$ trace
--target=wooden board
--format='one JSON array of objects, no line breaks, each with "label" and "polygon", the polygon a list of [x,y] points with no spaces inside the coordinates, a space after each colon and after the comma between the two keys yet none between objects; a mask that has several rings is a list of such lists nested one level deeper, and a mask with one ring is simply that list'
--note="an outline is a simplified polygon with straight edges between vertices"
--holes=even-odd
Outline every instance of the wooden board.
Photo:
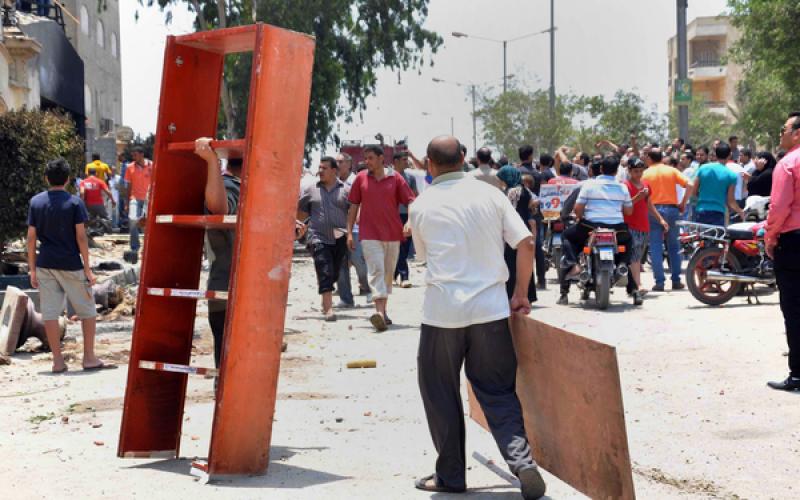
[{"label": "wooden board", "polygon": [[[510,325],[518,360],[517,393],[523,409],[526,431],[538,464],[579,491],[593,498],[612,499],[634,499],[635,495],[628,446],[618,366],[614,347],[559,329],[527,317],[514,315]],[[469,399],[470,416],[483,427],[487,427],[483,414],[470,388]]]}]

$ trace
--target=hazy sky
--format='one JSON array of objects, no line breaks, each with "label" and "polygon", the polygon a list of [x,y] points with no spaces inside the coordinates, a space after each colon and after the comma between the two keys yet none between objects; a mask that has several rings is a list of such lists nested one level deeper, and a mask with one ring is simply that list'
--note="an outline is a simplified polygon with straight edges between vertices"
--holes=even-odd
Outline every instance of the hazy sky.
[{"label": "hazy sky", "polygon": [[[408,135],[411,148],[420,152],[432,136],[450,132],[452,116],[455,135],[471,147],[472,139],[471,102],[465,89],[452,85],[432,82],[434,77],[463,83],[493,81],[499,91],[502,77],[502,48],[500,44],[450,36],[453,31],[498,39],[511,38],[549,28],[549,0],[431,0],[426,28],[442,34],[445,42],[433,57],[434,65],[400,74],[386,71],[380,73],[376,95],[368,99],[363,119],[356,116],[350,125],[340,121],[340,136],[344,139],[365,139],[380,131],[388,138],[399,139]],[[556,92],[611,96],[618,89],[636,91],[664,112],[668,104],[667,41],[675,32],[675,0],[556,0]],[[142,8],[133,0],[121,1],[121,34],[123,73],[123,122],[141,134],[155,130],[165,40],[166,34],[179,34],[191,31],[193,18],[186,10],[176,11],[171,26],[165,27],[163,14],[155,8]],[[533,88],[546,88],[549,84],[549,36],[545,34],[508,44],[508,71]],[[688,19],[719,14],[725,9],[726,0],[689,0]],[[137,23],[133,18],[137,7],[141,16]]]}]

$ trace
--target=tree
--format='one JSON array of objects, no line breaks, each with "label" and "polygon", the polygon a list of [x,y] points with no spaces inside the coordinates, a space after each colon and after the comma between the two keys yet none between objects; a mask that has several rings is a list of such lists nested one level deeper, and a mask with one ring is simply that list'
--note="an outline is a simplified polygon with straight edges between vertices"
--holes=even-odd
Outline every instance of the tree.
[{"label": "tree", "polygon": [[636,93],[618,90],[612,99],[607,100],[601,96],[583,97],[576,100],[577,112],[585,113],[597,122],[593,129],[596,139],[607,139],[617,143],[627,142],[632,134],[636,134],[640,143],[647,142],[661,142],[665,139],[664,120],[654,108],[647,109],[644,99]]},{"label": "tree", "polygon": [[23,110],[8,112],[0,115],[0,178],[4,179],[0,187],[0,233],[0,251],[6,242],[23,235],[27,226],[27,216],[29,201],[31,197],[46,188],[44,173],[47,162],[58,157],[63,157],[69,162],[73,170],[73,176],[79,174],[83,168],[83,142],[75,132],[74,122],[66,116],[52,112],[38,110],[32,111]]},{"label": "tree", "polygon": [[729,56],[744,67],[744,77],[738,84],[739,128],[751,138],[764,145],[773,146],[777,143],[779,129],[783,124],[789,111],[800,110],[800,61],[795,54],[800,46],[800,32],[796,29],[800,21],[800,3],[795,0],[728,0],[733,25],[741,31],[741,37],[732,45]]},{"label": "tree", "polygon": [[[689,135],[687,140],[696,148],[702,145],[711,145],[714,140],[726,140],[733,131],[734,127],[728,123],[723,115],[710,111],[706,105],[702,97],[695,96],[689,107]],[[677,107],[674,107],[669,116],[670,137],[678,137],[678,118]]]},{"label": "tree", "polygon": [[516,157],[518,147],[524,144],[531,144],[536,152],[551,151],[573,135],[572,120],[574,116],[571,96],[557,95],[555,110],[555,120],[551,119],[549,108],[549,96],[546,90],[528,91],[513,87],[507,91],[497,96],[481,95],[481,105],[476,114],[481,121],[484,131],[483,135],[485,140],[496,147],[500,152],[512,158]]},{"label": "tree", "polygon": [[[306,142],[307,150],[331,140],[338,143],[334,130],[335,121],[341,117],[349,121],[353,114],[364,110],[367,97],[375,93],[378,69],[405,70],[421,66],[425,61],[426,49],[435,52],[443,41],[438,35],[422,27],[428,12],[428,0],[261,0],[146,0],[149,6],[156,4],[168,10],[171,5],[186,3],[197,16],[196,27],[200,29],[238,25],[257,21],[314,35],[316,44]],[[228,135],[243,133],[250,75],[249,57],[240,55],[227,58],[225,70],[222,123]]]}]

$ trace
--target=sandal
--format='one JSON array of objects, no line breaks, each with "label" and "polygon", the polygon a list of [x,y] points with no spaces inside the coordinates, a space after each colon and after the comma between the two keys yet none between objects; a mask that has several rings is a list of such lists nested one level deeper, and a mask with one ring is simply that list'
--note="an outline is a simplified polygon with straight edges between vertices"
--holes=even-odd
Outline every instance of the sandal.
[{"label": "sandal", "polygon": [[438,483],[438,479],[435,473],[416,480],[415,487],[420,490],[431,492],[446,493],[462,493],[466,491],[466,487],[456,488],[440,485]]},{"label": "sandal", "polygon": [[117,369],[118,367],[117,365],[113,364],[106,364],[101,362],[101,364],[95,366],[89,367],[83,367],[83,371],[95,371],[111,369]]}]

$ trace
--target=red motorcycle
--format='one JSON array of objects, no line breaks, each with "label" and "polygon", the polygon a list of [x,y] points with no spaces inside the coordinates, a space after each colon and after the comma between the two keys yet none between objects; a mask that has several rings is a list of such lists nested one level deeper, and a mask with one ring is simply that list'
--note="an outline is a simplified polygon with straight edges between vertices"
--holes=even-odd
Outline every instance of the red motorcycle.
[{"label": "red motorcycle", "polygon": [[767,255],[764,240],[764,230],[767,222],[753,223],[744,222],[730,225],[725,227],[696,223],[686,223],[694,235],[697,247],[688,264],[686,272],[686,280],[689,291],[700,302],[710,305],[720,305],[729,301],[741,291],[743,287],[753,287],[757,284],[775,285],[775,276],[773,262]]}]

